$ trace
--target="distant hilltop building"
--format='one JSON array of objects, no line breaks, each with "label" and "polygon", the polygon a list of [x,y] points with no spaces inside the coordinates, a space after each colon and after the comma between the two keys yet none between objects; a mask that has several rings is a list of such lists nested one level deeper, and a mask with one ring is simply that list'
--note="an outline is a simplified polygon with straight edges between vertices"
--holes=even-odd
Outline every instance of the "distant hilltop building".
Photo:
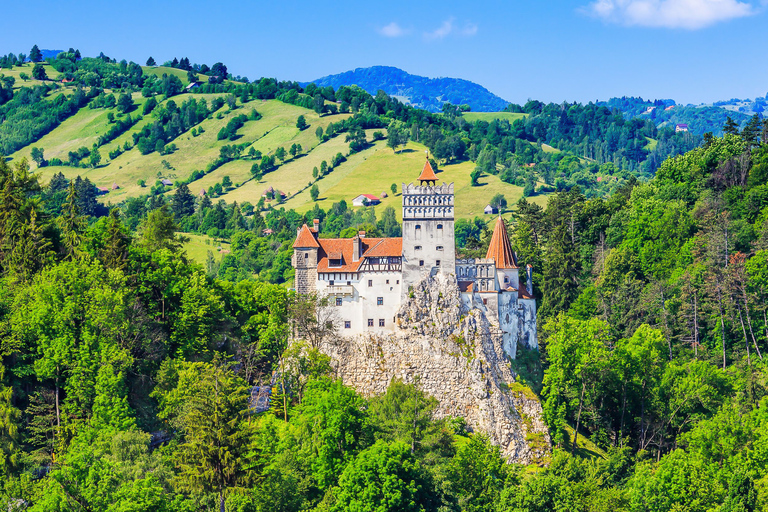
[{"label": "distant hilltop building", "polygon": [[518,264],[510,244],[505,224],[500,216],[496,221],[491,241],[485,259],[457,259],[454,238],[454,187],[452,183],[437,185],[437,177],[427,160],[418,179],[419,184],[402,184],[403,225],[401,238],[371,238],[361,231],[351,239],[319,239],[320,225],[316,219],[311,228],[305,224],[297,231],[292,264],[296,271],[295,286],[299,293],[315,293],[332,298],[332,303],[339,307],[340,333],[345,336],[393,332],[397,329],[396,316],[401,306],[408,301],[413,287],[424,279],[437,274],[450,274],[455,280],[460,292],[462,310],[482,309],[493,327],[501,330],[503,349],[513,359],[519,342],[533,349],[538,347],[536,332],[536,306],[532,288],[532,266],[526,266],[526,285],[521,285]]},{"label": "distant hilltop building", "polygon": [[676,134],[678,132],[688,132],[689,130],[688,124],[676,124],[675,130]]}]

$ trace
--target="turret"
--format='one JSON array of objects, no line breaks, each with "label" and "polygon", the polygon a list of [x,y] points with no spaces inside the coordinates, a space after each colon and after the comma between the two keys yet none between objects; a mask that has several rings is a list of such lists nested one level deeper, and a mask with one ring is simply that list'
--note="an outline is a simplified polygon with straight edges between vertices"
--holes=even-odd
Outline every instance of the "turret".
[{"label": "turret", "polygon": [[319,244],[317,241],[317,231],[319,231],[319,223],[315,222],[315,230],[313,231],[305,223],[301,228],[297,229],[297,236],[293,246],[294,251],[292,264],[295,269],[295,288],[299,293],[306,294],[315,291],[317,278],[317,269]]}]

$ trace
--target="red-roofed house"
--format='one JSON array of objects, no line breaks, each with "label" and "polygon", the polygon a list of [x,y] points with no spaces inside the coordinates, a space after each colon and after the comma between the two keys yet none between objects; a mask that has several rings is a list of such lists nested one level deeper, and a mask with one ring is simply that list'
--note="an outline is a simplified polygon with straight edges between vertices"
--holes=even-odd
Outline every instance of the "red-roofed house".
[{"label": "red-roofed house", "polygon": [[365,206],[376,205],[380,203],[380,199],[376,196],[371,194],[362,194],[352,199],[352,206]]}]

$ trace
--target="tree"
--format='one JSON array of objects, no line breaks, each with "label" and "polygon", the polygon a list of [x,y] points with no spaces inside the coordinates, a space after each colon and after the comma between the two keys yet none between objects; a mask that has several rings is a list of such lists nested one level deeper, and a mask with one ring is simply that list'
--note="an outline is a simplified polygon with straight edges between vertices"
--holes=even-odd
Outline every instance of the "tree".
[{"label": "tree", "polygon": [[228,71],[226,66],[220,62],[216,62],[211,68],[210,75],[213,76],[220,77],[221,80],[226,79],[228,75]]},{"label": "tree", "polygon": [[477,512],[492,510],[507,482],[512,467],[506,464],[498,447],[491,444],[486,436],[478,433],[472,436],[468,443],[462,444],[448,466],[447,480],[450,486],[451,491],[457,498],[462,511]]},{"label": "tree", "polygon": [[222,179],[222,187],[225,191],[226,190],[232,187],[232,183],[231,178],[227,175],[225,175]]},{"label": "tree", "polygon": [[381,512],[421,512],[436,511],[439,504],[431,478],[409,451],[407,445],[400,443],[389,444],[378,440],[374,445],[359,454],[344,470],[339,479],[339,488],[335,503],[329,508],[333,512],[351,512],[365,510]]},{"label": "tree", "polygon": [[501,213],[507,206],[507,201],[503,194],[499,193],[494,195],[489,204],[494,207],[498,209]]},{"label": "tree", "polygon": [[19,72],[19,77],[24,81],[26,82],[30,78],[28,74],[25,72],[21,72],[20,74]]},{"label": "tree", "polygon": [[[220,512],[225,512],[226,499],[232,489],[248,483],[250,465],[256,461],[250,445],[252,433],[248,417],[248,402],[250,390],[246,383],[233,372],[231,363],[225,363],[222,358],[217,357],[212,364],[198,363],[184,363],[177,375],[177,384],[175,388],[162,390],[158,393],[164,416],[168,417],[183,431],[183,440],[176,455],[179,473],[175,481],[183,489],[204,494],[214,494],[218,499]],[[176,409],[169,407],[179,399],[185,405]]]},{"label": "tree", "polygon": [[471,182],[471,186],[479,186],[479,182],[478,181],[482,174],[482,172],[479,168],[475,168],[470,174]]},{"label": "tree", "polygon": [[37,45],[35,44],[30,51],[29,57],[30,61],[34,63],[38,63],[42,61],[43,57],[41,52]]},{"label": "tree", "polygon": [[282,162],[286,157],[286,152],[285,148],[281,146],[282,147],[278,147],[275,151],[275,155],[274,156]]},{"label": "tree", "polygon": [[304,116],[300,115],[297,119],[296,127],[300,130],[302,130],[307,129],[308,125]]},{"label": "tree", "polygon": [[322,140],[323,136],[323,130],[322,126],[318,126],[315,132],[318,139],[318,140]]},{"label": "tree", "polygon": [[723,128],[723,132],[726,134],[739,135],[739,126],[729,115]]},{"label": "tree", "polygon": [[317,201],[317,200],[319,196],[319,190],[318,186],[315,184],[311,187],[310,192],[310,194],[312,201]]},{"label": "tree", "polygon": [[194,214],[195,206],[195,196],[190,191],[186,183],[181,183],[178,187],[172,198],[172,209],[176,220],[180,222],[183,218]]},{"label": "tree", "polygon": [[37,80],[47,80],[48,78],[45,69],[43,65],[38,63],[34,65],[32,72],[33,78]]},{"label": "tree", "polygon": [[156,63],[153,57],[151,56],[147,59],[146,64],[146,66],[156,66]]},{"label": "tree", "polygon": [[106,268],[123,270],[127,261],[128,249],[131,237],[125,231],[125,229],[120,219],[118,208],[112,208],[106,222],[106,229],[104,246],[99,253],[99,257]]},{"label": "tree", "polygon": [[544,297],[540,311],[540,317],[553,316],[559,312],[566,311],[578,294],[578,278],[581,267],[577,246],[573,242],[567,225],[561,224],[556,226],[548,241],[543,274],[543,293]]},{"label": "tree", "polygon": [[36,163],[39,167],[44,167],[47,163],[44,157],[44,150],[41,148],[33,147],[31,150],[31,157]]},{"label": "tree", "polygon": [[150,212],[140,227],[141,239],[150,251],[153,251],[166,248],[172,250],[177,250],[181,245],[182,239],[174,235],[178,229],[178,225],[174,221],[168,205],[164,205]]},{"label": "tree", "polygon": [[319,174],[319,171],[316,165],[314,168],[313,166],[313,170],[312,174],[314,179],[317,179]]},{"label": "tree", "polygon": [[99,164],[101,161],[101,156],[99,150],[98,152],[98,148],[93,148],[95,149],[92,149],[89,157],[89,161],[92,168],[96,168]]},{"label": "tree", "polygon": [[133,100],[130,94],[124,93],[119,96],[117,103],[117,107],[118,111],[122,113],[126,113],[132,110],[134,106]]},{"label": "tree", "polygon": [[388,128],[387,139],[387,147],[391,148],[396,154],[397,148],[400,143],[400,131],[396,124],[392,123]]}]

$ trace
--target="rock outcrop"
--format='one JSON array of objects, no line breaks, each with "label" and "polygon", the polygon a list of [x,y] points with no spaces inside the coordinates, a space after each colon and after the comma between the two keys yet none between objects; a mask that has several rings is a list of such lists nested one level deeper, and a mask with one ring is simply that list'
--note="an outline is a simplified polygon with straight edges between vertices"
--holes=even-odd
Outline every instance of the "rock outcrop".
[{"label": "rock outcrop", "polygon": [[410,383],[417,380],[422,390],[439,401],[438,415],[447,416],[463,417],[472,430],[486,433],[511,462],[530,463],[539,461],[550,449],[550,439],[542,417],[542,406],[530,389],[517,383],[502,347],[501,333],[480,309],[462,307],[458,288],[454,277],[438,274],[418,282],[397,314],[395,333],[384,335],[361,335],[324,344],[322,348],[332,359],[339,378],[365,395],[384,393],[394,377]]}]

